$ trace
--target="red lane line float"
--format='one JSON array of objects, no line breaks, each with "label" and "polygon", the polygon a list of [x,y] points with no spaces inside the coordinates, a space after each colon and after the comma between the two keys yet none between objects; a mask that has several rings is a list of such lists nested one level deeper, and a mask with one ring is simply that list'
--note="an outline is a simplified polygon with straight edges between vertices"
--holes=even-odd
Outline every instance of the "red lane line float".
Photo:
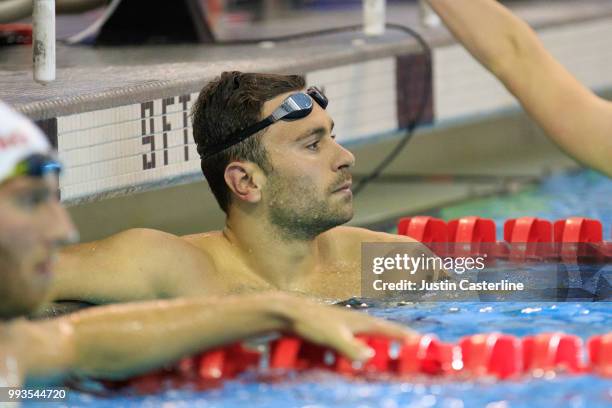
[{"label": "red lane line float", "polygon": [[612,378],[612,332],[604,335],[592,337],[587,344],[590,366],[593,372],[605,377]]},{"label": "red lane line float", "polygon": [[470,216],[454,220],[448,221],[448,233],[449,241],[453,244],[449,252],[451,256],[462,257],[460,256],[490,255],[496,241],[496,227],[494,221],[489,219],[478,217]]},{"label": "red lane line float", "polygon": [[522,217],[520,218],[507,220],[504,224],[504,241],[510,244],[510,250],[508,257],[512,260],[521,261],[529,259],[555,259],[557,255],[553,245],[553,232],[552,222],[534,217]]},{"label": "red lane line float", "polygon": [[429,216],[416,216],[414,217],[408,217],[400,219],[398,223],[398,234],[411,237],[424,244],[429,247],[432,251],[440,256],[445,256],[449,255],[448,241],[449,242],[447,223],[442,220]]},{"label": "red lane line float", "polygon": [[401,345],[397,360],[392,366],[395,370],[394,373],[401,376],[423,373],[434,375],[438,375],[446,372],[450,372],[452,368],[452,352],[447,345],[442,343],[434,335],[424,335],[422,336],[417,336],[406,341]]},{"label": "red lane line float", "polygon": [[293,369],[297,368],[297,360],[302,341],[298,338],[294,337],[284,337],[277,340],[271,344],[270,361],[270,367],[277,369]]},{"label": "red lane line float", "polygon": [[523,339],[523,355],[526,372],[538,373],[559,370],[574,374],[585,372],[588,368],[583,362],[583,344],[581,339],[576,336],[569,335],[561,333],[545,333],[532,336],[528,336]]},{"label": "red lane line float", "polygon": [[400,219],[398,223],[398,234],[409,236],[425,244],[440,256],[476,256],[485,254],[493,258],[509,259],[514,261],[537,260],[561,260],[568,263],[583,262],[602,262],[612,260],[612,241],[603,242],[603,227],[601,221],[580,217],[574,217],[554,222],[534,217],[523,217],[507,220],[504,224],[504,241],[496,241],[496,228],[494,220],[471,216],[445,222],[443,220],[428,216],[415,216]]},{"label": "red lane line float", "polygon": [[244,348],[241,344],[236,344],[229,347],[215,350],[211,352],[205,352],[198,356],[198,371],[200,378],[210,379],[227,378],[232,378],[245,371],[252,368],[256,368],[259,362],[261,356],[258,352]]},{"label": "red lane line float", "polygon": [[573,217],[568,219],[556,221],[554,224],[554,238],[555,242],[563,242],[574,243],[578,242],[589,243],[600,243],[603,239],[603,227],[601,221],[578,217]]},{"label": "red lane line float", "polygon": [[568,374],[593,374],[612,378],[612,333],[592,337],[587,343],[589,360],[584,359],[586,352],[582,341],[579,337],[562,333],[543,333],[522,338],[500,333],[479,334],[463,337],[457,344],[443,343],[432,335],[416,335],[402,342],[379,336],[360,335],[359,338],[374,350],[374,356],[364,363],[356,364],[333,351],[292,336],[282,337],[270,343],[268,353],[261,353],[249,350],[238,344],[212,350],[182,360],[174,366],[125,381],[104,382],[108,387],[116,389],[128,387],[139,393],[150,393],[169,388],[177,388],[189,385],[200,390],[221,386],[224,380],[234,378],[244,372],[266,366],[274,370],[293,370],[300,371],[316,369],[329,370],[346,376],[371,378],[371,374],[384,374],[386,378],[393,375],[399,379],[425,375],[453,377],[460,379],[470,379],[488,377],[502,380],[519,378],[524,375],[541,376],[558,372]]},{"label": "red lane line float", "polygon": [[414,216],[400,219],[398,223],[398,234],[401,235],[409,236],[423,243],[448,242],[448,231],[447,224],[442,220],[429,216]]},{"label": "red lane line float", "polygon": [[[601,254],[597,247],[602,245],[603,237],[603,227],[600,221],[596,220],[577,217],[573,217],[565,220],[560,220],[554,223],[554,241],[560,244],[560,257],[565,262],[576,262],[578,259],[585,260],[601,261]],[[588,245],[590,244],[600,244],[598,245]]]},{"label": "red lane line float", "polygon": [[548,243],[552,242],[552,225],[549,221],[533,217],[522,217],[520,218],[507,220],[504,224],[504,241],[511,243],[524,243],[539,242]]},{"label": "red lane line float", "polygon": [[492,376],[502,379],[519,376],[523,370],[523,363],[520,340],[513,336],[496,333],[490,334],[480,334],[462,338],[459,343],[463,362],[463,369],[473,377]]},{"label": "red lane line float", "polygon": [[496,241],[496,227],[493,220],[474,216],[469,216],[447,222],[449,239],[453,242],[462,243],[492,243]]}]

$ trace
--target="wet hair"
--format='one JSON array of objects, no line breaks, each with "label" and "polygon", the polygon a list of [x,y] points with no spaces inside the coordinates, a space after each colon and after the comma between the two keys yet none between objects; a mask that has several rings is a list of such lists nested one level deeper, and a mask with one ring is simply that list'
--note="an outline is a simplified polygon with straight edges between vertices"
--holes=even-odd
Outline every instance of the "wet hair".
[{"label": "wet hair", "polygon": [[205,86],[200,93],[192,109],[193,133],[198,152],[201,158],[201,169],[221,209],[227,214],[231,200],[231,192],[224,179],[225,169],[229,163],[236,160],[254,162],[267,174],[273,170],[261,141],[266,128],[243,141],[209,157],[205,156],[213,147],[223,143],[235,133],[261,120],[261,112],[265,102],[283,93],[300,90],[305,87],[305,80],[303,76],[250,73],[244,73],[233,71],[223,73]]}]

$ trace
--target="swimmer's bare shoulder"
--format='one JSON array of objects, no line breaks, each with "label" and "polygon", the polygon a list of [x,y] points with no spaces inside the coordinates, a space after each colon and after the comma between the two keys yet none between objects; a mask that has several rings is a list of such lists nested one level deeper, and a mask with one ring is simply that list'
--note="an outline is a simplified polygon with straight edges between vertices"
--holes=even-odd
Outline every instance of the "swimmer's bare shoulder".
[{"label": "swimmer's bare shoulder", "polygon": [[207,252],[214,251],[214,247],[215,248],[222,244],[223,239],[223,235],[222,231],[214,230],[216,231],[211,231],[186,235],[180,237],[183,241],[187,242],[196,247]]},{"label": "swimmer's bare shoulder", "polygon": [[229,242],[222,231],[210,231],[208,232],[200,233],[183,236],[180,238],[190,244],[207,255],[215,265],[215,277],[218,281],[220,290],[217,294],[257,292],[264,290],[273,290],[274,287],[257,275],[253,271],[246,261],[242,252]]},{"label": "swimmer's bare shoulder", "polygon": [[221,289],[217,280],[215,264],[210,256],[179,237],[175,235],[156,230],[139,228],[124,231],[102,240],[70,246],[61,251],[56,268],[56,276],[52,293],[53,300],[77,300],[100,303],[153,299],[168,297],[199,295],[218,293]]},{"label": "swimmer's bare shoulder", "polygon": [[345,242],[353,247],[357,243],[359,244],[367,242],[401,242],[414,243],[419,242],[412,238],[405,236],[370,230],[365,228],[346,226],[339,226],[321,235],[326,235],[326,239],[336,240],[340,240],[341,242]]},{"label": "swimmer's bare shoulder", "polygon": [[[364,228],[345,226],[339,226],[321,235],[327,234],[324,239],[330,242],[334,242],[339,252],[336,256],[342,256],[354,259],[358,258],[361,263],[361,243],[408,243],[412,244],[409,249],[413,251],[418,256],[423,253],[434,255],[427,247],[411,237],[371,230]],[[434,275],[433,279],[438,280],[448,276],[446,271],[442,270],[429,271]]]},{"label": "swimmer's bare shoulder", "polygon": [[339,261],[345,265],[355,265],[344,272],[350,275],[360,273],[361,255],[361,244],[369,242],[417,242],[411,238],[373,231],[363,228],[347,226],[338,226],[318,236],[319,247],[327,263],[333,263]]}]

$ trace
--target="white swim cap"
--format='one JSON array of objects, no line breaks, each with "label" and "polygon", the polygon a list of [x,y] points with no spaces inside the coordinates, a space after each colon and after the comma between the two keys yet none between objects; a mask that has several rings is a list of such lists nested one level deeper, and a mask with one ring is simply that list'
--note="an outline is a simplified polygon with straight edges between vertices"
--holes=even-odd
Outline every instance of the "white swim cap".
[{"label": "white swim cap", "polygon": [[33,155],[52,155],[52,149],[46,137],[40,129],[28,118],[12,109],[0,100],[0,183],[8,177],[12,175],[17,164],[23,160]]}]

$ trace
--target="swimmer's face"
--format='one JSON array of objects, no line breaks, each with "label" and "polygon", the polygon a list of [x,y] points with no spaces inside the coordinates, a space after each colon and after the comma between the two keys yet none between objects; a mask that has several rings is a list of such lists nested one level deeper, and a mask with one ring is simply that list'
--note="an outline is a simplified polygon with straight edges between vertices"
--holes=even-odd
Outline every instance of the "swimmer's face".
[{"label": "swimmer's face", "polygon": [[[266,184],[262,191],[262,198],[268,209],[268,213],[272,223],[297,238],[311,238],[327,230],[350,220],[353,216],[352,195],[350,188],[351,179],[350,170],[355,161],[354,155],[336,142],[333,130],[334,124],[328,113],[314,102],[313,110],[307,117],[290,122],[280,121],[269,127],[262,140],[273,169],[267,176]],[[267,117],[294,91],[280,95],[265,103],[261,117]]]},{"label": "swimmer's face", "polygon": [[44,301],[52,278],[52,268],[57,248],[60,243],[76,235],[74,227],[57,197],[57,178],[54,174],[44,178],[36,178],[24,176],[16,177],[0,184],[0,317],[14,317],[31,312]]}]

